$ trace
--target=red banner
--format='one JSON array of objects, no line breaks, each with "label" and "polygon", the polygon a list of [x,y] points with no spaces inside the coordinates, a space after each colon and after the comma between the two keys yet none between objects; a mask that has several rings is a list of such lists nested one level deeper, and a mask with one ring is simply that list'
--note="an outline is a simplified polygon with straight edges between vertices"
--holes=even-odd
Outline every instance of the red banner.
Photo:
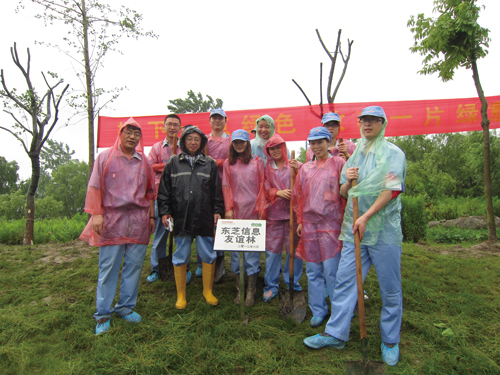
[{"label": "red banner", "polygon": [[[396,136],[473,131],[481,130],[481,105],[478,98],[384,102],[326,104],[322,108],[325,113],[331,111],[338,112],[341,118],[341,136],[345,138],[360,138],[358,117],[364,107],[375,105],[383,107],[388,119],[388,125],[385,136]],[[319,105],[308,106],[229,111],[225,111],[228,118],[226,129],[228,134],[238,129],[244,129],[250,132],[255,126],[256,119],[265,114],[269,115],[275,120],[276,130],[286,141],[302,141],[306,139],[311,128],[321,125],[320,121],[321,115]],[[166,115],[156,116],[131,116],[142,126],[144,134],[144,146],[151,146],[164,138],[163,120]],[[112,146],[116,139],[117,129],[130,117],[109,117],[99,116],[98,137],[97,148],[104,148]],[[190,124],[197,126],[207,135],[211,132],[209,121],[209,113],[180,114],[182,126]],[[491,129],[500,128],[500,96],[487,97],[488,103],[488,114]]]}]

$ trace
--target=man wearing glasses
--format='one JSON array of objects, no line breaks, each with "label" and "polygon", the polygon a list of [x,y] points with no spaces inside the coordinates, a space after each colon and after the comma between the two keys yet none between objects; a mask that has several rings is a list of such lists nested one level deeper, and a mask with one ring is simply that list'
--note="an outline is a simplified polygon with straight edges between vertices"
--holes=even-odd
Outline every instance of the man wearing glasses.
[{"label": "man wearing glasses", "polygon": [[[157,194],[160,181],[165,165],[173,154],[174,137],[179,133],[181,126],[181,119],[175,114],[168,114],[164,121],[164,125],[165,139],[154,144],[148,156],[149,161],[155,174],[155,193]],[[158,280],[159,276],[159,263],[158,259],[166,257],[166,249],[169,233],[168,229],[162,224],[158,214],[157,202],[155,200],[155,207],[156,227],[150,258],[151,264],[151,274],[147,277],[147,281],[154,282]],[[180,154],[180,149],[178,146],[175,154]],[[188,279],[192,278],[189,272]]]}]

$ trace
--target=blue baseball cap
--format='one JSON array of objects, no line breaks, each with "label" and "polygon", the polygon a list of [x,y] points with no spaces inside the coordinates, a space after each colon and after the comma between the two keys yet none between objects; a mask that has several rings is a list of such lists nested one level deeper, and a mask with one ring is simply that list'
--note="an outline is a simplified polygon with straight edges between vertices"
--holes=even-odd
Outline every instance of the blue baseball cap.
[{"label": "blue baseball cap", "polygon": [[331,135],[329,131],[324,127],[316,127],[312,129],[311,130],[307,139],[308,141],[322,139],[327,138],[330,142],[331,140]]},{"label": "blue baseball cap", "polygon": [[224,117],[227,118],[225,111],[221,108],[217,108],[219,109],[212,109],[211,114],[210,112],[210,117],[211,117],[216,114]]},{"label": "blue baseball cap", "polygon": [[340,123],[341,120],[339,115],[336,113],[331,112],[324,114],[321,122],[323,124],[324,124],[331,121],[337,121]]},{"label": "blue baseball cap", "polygon": [[382,107],[376,106],[368,106],[370,107],[365,107],[362,111],[361,115],[357,117],[360,118],[364,116],[371,116],[380,117],[384,119],[385,120],[387,119],[386,115]]},{"label": "blue baseball cap", "polygon": [[250,137],[248,132],[246,130],[240,129],[233,132],[231,138],[231,142],[236,141],[234,140],[250,141]]}]

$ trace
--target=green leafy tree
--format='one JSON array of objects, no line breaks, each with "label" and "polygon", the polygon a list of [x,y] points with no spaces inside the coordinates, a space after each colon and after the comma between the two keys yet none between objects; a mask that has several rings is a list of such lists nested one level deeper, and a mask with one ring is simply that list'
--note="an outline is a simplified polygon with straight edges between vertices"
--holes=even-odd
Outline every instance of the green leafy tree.
[{"label": "green leafy tree", "polygon": [[19,167],[16,161],[7,162],[7,161],[4,157],[0,156],[0,194],[9,194],[16,190],[17,190],[17,182],[19,178],[18,173]]},{"label": "green leafy tree", "polygon": [[[153,32],[143,30],[141,26],[142,15],[131,9],[121,6],[117,10],[99,0],[32,0],[30,1],[43,7],[43,12],[37,16],[49,24],[60,21],[70,29],[65,33],[63,39],[67,45],[66,49],[57,44],[42,42],[42,43],[56,48],[67,55],[78,66],[77,75],[84,83],[84,89],[73,91],[69,104],[80,113],[85,112],[88,122],[89,160],[89,176],[93,168],[95,151],[94,138],[94,121],[100,110],[117,98],[119,94],[125,87],[106,90],[96,85],[96,75],[99,68],[103,66],[103,61],[106,54],[113,51],[121,53],[116,46],[123,36],[137,38],[142,36],[157,37]],[[24,7],[23,0],[20,0],[20,8]]]},{"label": "green leafy tree", "polygon": [[188,97],[185,99],[177,98],[179,99],[169,100],[171,104],[166,107],[173,113],[179,114],[190,113],[194,113],[207,112],[217,108],[222,108],[223,104],[222,100],[218,98],[214,100],[210,95],[206,95],[207,99],[204,99],[202,93],[195,94],[192,90],[188,90]]},{"label": "green leafy tree", "polygon": [[307,159],[306,153],[306,149],[302,147],[300,147],[299,154],[296,159],[301,162],[304,163],[306,163],[306,157]]},{"label": "green leafy tree", "polygon": [[72,217],[76,214],[84,212],[84,207],[87,187],[88,175],[88,166],[86,162],[75,160],[71,160],[66,163],[59,165],[58,168],[53,170],[51,184],[47,186],[46,195],[62,203],[61,216]]},{"label": "green leafy tree", "polygon": [[416,19],[412,16],[407,23],[414,35],[415,45],[409,49],[413,52],[421,54],[424,58],[423,67],[419,72],[423,74],[430,74],[437,73],[443,81],[451,80],[456,69],[463,67],[467,69],[471,69],[475,87],[481,102],[481,125],[483,129],[485,197],[486,204],[488,231],[488,240],[497,242],[497,237],[494,218],[492,200],[492,185],[491,180],[489,119],[487,113],[487,101],[480,82],[477,64],[477,60],[486,56],[488,44],[490,40],[488,36],[489,30],[480,26],[477,21],[479,17],[480,8],[475,0],[434,0],[434,11],[440,14],[437,18],[426,18],[423,14],[419,14]]},{"label": "green leafy tree", "polygon": [[[47,90],[41,98],[37,93],[32,82],[30,74],[31,60],[29,49],[27,49],[27,62],[26,69],[21,63],[17,51],[15,42],[14,47],[10,49],[12,58],[15,64],[21,72],[28,88],[25,92],[18,94],[15,89],[8,89],[2,68],[0,77],[3,90],[0,93],[4,103],[5,112],[9,113],[14,120],[14,124],[10,127],[0,126],[0,128],[12,134],[22,145],[26,153],[30,157],[32,170],[29,189],[26,198],[26,225],[22,244],[29,245],[33,244],[35,212],[35,196],[37,191],[40,175],[40,153],[59,119],[59,106],[63,97],[69,86],[65,86],[59,94],[56,93],[56,87],[64,81],[60,80],[54,85],[50,85],[46,77],[42,72],[43,78],[47,86]],[[54,78],[58,78],[55,74],[49,73]],[[31,139],[29,143],[23,135]],[[27,120],[28,126],[24,123],[23,119]],[[19,118],[18,112],[24,117]]]}]

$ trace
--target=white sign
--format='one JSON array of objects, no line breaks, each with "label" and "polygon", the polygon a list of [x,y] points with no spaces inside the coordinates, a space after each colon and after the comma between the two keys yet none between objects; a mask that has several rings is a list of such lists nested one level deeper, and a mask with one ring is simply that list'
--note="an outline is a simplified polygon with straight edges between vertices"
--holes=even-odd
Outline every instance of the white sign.
[{"label": "white sign", "polygon": [[233,220],[219,219],[217,223],[217,227],[214,246],[214,250],[223,251],[233,251],[240,252],[244,251],[263,252],[265,251],[266,228],[266,220]]}]

